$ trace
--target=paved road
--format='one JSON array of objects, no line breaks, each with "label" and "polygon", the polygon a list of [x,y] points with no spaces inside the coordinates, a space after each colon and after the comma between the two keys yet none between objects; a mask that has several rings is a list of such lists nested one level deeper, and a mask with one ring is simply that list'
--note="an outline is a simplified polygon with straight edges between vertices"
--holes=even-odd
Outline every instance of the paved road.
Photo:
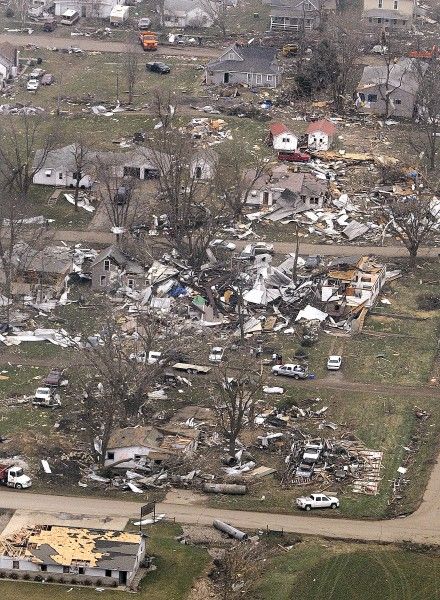
[{"label": "paved road", "polygon": [[[402,246],[367,246],[355,245],[319,244],[301,243],[300,250],[301,254],[319,254],[323,256],[331,256],[374,255],[387,258],[407,257],[409,252]],[[110,244],[115,242],[115,236],[111,232],[92,230],[55,230],[50,232],[51,238],[57,241],[84,243]],[[274,248],[276,253],[287,254],[294,251],[294,243],[282,242],[274,242]],[[436,247],[422,247],[419,251],[419,256],[427,258],[437,258],[440,254],[440,248]],[[239,249],[243,248],[248,242],[237,240],[231,240],[236,244]]]},{"label": "paved road", "polygon": [[[185,505],[162,503],[157,505],[157,511],[186,524],[211,525],[214,518],[218,518],[241,528],[255,530],[268,528],[304,534],[324,536],[334,538],[389,542],[400,542],[406,540],[417,543],[440,544],[440,463],[436,462],[421,506],[412,516],[386,521],[360,521],[312,516],[301,514],[297,516],[215,509],[197,505]],[[106,515],[118,517],[138,518],[141,504],[134,502],[91,498],[45,495],[2,489],[0,493],[0,507],[32,511],[38,506],[38,511],[53,514],[68,513],[76,515]]]},{"label": "paved road", "polygon": [[[18,46],[24,46],[30,44],[43,48],[67,48],[73,46],[78,47],[86,51],[96,51],[114,53],[122,53],[126,52],[127,46],[127,42],[119,42],[107,40],[99,40],[88,37],[77,36],[69,37],[63,37],[51,34],[26,34],[4,33],[0,35],[0,43],[6,41]],[[216,58],[221,50],[215,48],[170,46],[159,46],[157,52],[151,53],[144,52],[139,44],[135,44],[138,51],[146,56],[152,57],[157,56],[196,57],[201,59],[208,58]],[[133,33],[133,41],[136,42],[136,37]]]}]

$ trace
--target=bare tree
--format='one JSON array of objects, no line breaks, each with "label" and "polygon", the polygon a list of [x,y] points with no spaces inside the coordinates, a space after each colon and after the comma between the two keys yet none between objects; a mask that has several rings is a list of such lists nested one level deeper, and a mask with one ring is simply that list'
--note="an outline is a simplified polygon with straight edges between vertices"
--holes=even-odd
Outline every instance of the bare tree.
[{"label": "bare tree", "polygon": [[167,225],[164,233],[169,245],[176,249],[180,256],[195,267],[200,267],[206,260],[208,247],[215,234],[223,207],[213,192],[212,176],[216,166],[216,154],[203,150],[197,152],[190,138],[174,126],[175,107],[171,105],[171,101],[158,97],[155,102],[160,126],[156,128],[152,147],[153,159],[159,174],[159,191],[157,201],[157,209],[167,215]]},{"label": "bare tree", "polygon": [[14,296],[14,283],[22,272],[24,272],[37,251],[44,247],[47,242],[47,234],[44,230],[44,225],[40,223],[31,223],[33,216],[25,199],[14,190],[3,184],[0,193],[0,287],[3,297],[0,303],[0,311],[2,323],[10,324],[10,317]]},{"label": "bare tree", "polygon": [[[132,418],[147,417],[149,411],[147,393],[151,391],[168,362],[166,353],[173,345],[173,336],[168,331],[168,341],[159,341],[159,334],[163,326],[153,313],[144,313],[143,317],[138,317],[135,340],[127,338],[112,314],[110,305],[106,311],[107,317],[100,338],[100,344],[88,353],[88,372],[82,383],[82,389],[85,407],[85,424],[91,441],[98,435],[102,441],[101,458],[104,462],[108,441],[116,423],[126,426]],[[163,352],[163,361],[148,364],[149,351],[158,349]]]},{"label": "bare tree", "polygon": [[216,386],[218,396],[215,402],[215,409],[219,427],[227,439],[228,443],[228,452],[232,457],[235,453],[236,441],[244,427],[248,423],[253,412],[254,406],[258,396],[262,389],[262,370],[255,372],[255,368],[259,367],[254,361],[247,361],[248,365],[244,364],[238,369],[233,369],[223,368]]},{"label": "bare tree", "polygon": [[212,22],[213,26],[218,28],[220,31],[222,36],[226,37],[227,33],[228,15],[228,4],[227,0],[199,0],[200,6],[203,10],[208,16]]},{"label": "bare tree", "polygon": [[384,200],[381,209],[382,215],[387,222],[387,226],[392,233],[401,241],[408,251],[410,258],[410,264],[414,267],[420,246],[430,235],[440,220],[440,206],[433,201],[432,195],[426,192],[421,188],[416,187],[412,196],[392,196]]},{"label": "bare tree", "polygon": [[124,73],[125,73],[128,97],[128,103],[132,105],[135,87],[138,81],[139,61],[139,55],[137,51],[137,47],[132,44],[127,44],[122,58]]},{"label": "bare tree", "polygon": [[[257,155],[247,156],[246,150],[239,143],[235,143],[229,146],[221,153],[214,179],[214,184],[218,197],[223,199],[224,204],[233,219],[237,220],[241,219],[245,207],[250,194],[258,180],[269,172],[269,159],[260,153]],[[252,164],[251,169],[246,169],[246,164]]]},{"label": "bare tree", "polygon": [[74,193],[74,201],[75,211],[78,211],[78,202],[80,187],[80,182],[84,175],[84,169],[91,166],[92,156],[87,142],[84,136],[79,136],[72,147],[71,156],[75,171],[73,174],[73,178],[75,182]]},{"label": "bare tree", "polygon": [[351,13],[345,13],[331,19],[325,24],[322,42],[318,45],[317,56],[318,62],[322,63],[323,68],[317,70],[322,72],[323,76],[327,81],[323,82],[331,88],[335,109],[340,113],[344,108],[345,102],[354,83],[353,78],[356,63],[360,54],[359,39],[359,33],[356,29],[357,18]]},{"label": "bare tree", "polygon": [[440,96],[438,92],[438,83],[440,79],[440,64],[436,61],[432,61],[426,71],[425,65],[419,65],[417,69],[419,82],[418,99],[418,124],[417,133],[422,132],[422,137],[413,135],[411,139],[412,146],[419,152],[423,152],[426,156],[429,170],[434,170],[436,166],[436,161],[440,135]]},{"label": "bare tree", "polygon": [[128,175],[119,175],[117,161],[113,159],[112,155],[107,156],[97,157],[95,161],[95,166],[98,182],[98,194],[104,207],[111,225],[112,230],[115,234],[117,243],[120,243],[122,235],[133,221],[137,218],[140,207],[140,198],[137,193],[137,189],[139,182],[134,176]]},{"label": "bare tree", "polygon": [[49,153],[56,148],[59,141],[59,134],[57,126],[46,127],[46,119],[40,116],[25,114],[19,117],[14,117],[3,122],[0,126],[0,137],[8,142],[0,144],[0,174],[5,185],[12,191],[23,198],[27,198],[34,175],[43,168]]}]

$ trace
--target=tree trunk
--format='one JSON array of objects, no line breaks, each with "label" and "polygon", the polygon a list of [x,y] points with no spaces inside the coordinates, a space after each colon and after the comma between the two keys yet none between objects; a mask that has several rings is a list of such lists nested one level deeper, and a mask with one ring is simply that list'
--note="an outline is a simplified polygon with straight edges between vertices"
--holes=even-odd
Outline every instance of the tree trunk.
[{"label": "tree trunk", "polygon": [[78,206],[79,190],[79,186],[80,180],[78,179],[76,179],[76,183],[74,193],[74,205],[75,211],[77,211],[79,210]]}]

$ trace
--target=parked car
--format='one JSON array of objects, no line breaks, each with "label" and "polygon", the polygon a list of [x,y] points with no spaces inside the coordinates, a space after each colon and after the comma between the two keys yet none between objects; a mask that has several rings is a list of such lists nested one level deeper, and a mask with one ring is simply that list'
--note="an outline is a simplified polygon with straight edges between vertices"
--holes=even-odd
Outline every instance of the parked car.
[{"label": "parked car", "polygon": [[307,461],[316,462],[320,457],[323,447],[321,443],[319,444],[306,444],[303,455],[303,460]]},{"label": "parked car", "polygon": [[298,151],[292,152],[278,152],[278,161],[297,162],[306,163],[311,160],[311,156],[307,153],[302,152]]},{"label": "parked car", "polygon": [[54,77],[52,74],[48,73],[47,73],[43,75],[41,79],[41,85],[51,85],[53,82],[54,84]]},{"label": "parked car", "polygon": [[342,357],[338,355],[332,355],[328,357],[327,365],[327,369],[330,370],[339,370],[341,367],[342,361]]},{"label": "parked car", "polygon": [[46,21],[43,26],[43,32],[52,32],[56,29],[57,25],[57,22],[54,20],[49,20],[51,21]]},{"label": "parked car", "polygon": [[217,363],[221,363],[224,353],[224,348],[220,347],[213,347],[209,355],[209,362]]},{"label": "parked car", "polygon": [[43,383],[47,386],[52,387],[56,387],[60,386],[61,383],[63,378],[63,370],[56,369],[52,369],[49,373],[47,377],[45,379]]},{"label": "parked car", "polygon": [[148,30],[150,29],[151,21],[149,18],[145,17],[144,18],[140,18],[138,21],[138,29],[141,30]]},{"label": "parked car", "polygon": [[29,81],[30,80],[36,79],[38,80],[45,74],[45,70],[41,68],[35,68],[29,73],[27,77]]},{"label": "parked car", "polygon": [[144,350],[139,352],[130,354],[129,359],[134,360],[139,363],[152,365],[153,364],[159,363],[162,355],[162,353],[157,351],[149,351],[148,356]]},{"label": "parked car", "polygon": [[231,251],[234,251],[236,248],[236,244],[232,243],[222,239],[219,238],[212,240],[209,245],[210,247],[215,248],[219,248]]},{"label": "parked car", "polygon": [[371,53],[374,54],[378,54],[383,55],[387,53],[388,51],[388,47],[384,45],[376,45],[371,49]]},{"label": "parked car", "polygon": [[339,507],[340,503],[338,498],[332,496],[328,496],[321,493],[315,493],[308,496],[300,497],[296,499],[296,505],[300,508],[309,511],[313,508],[330,508],[335,509]]},{"label": "parked car", "polygon": [[274,365],[272,368],[272,374],[277,376],[280,375],[289,377],[293,377],[295,379],[307,379],[308,375],[308,370],[304,366],[296,364],[286,364],[282,365]]},{"label": "parked car", "polygon": [[312,462],[306,461],[302,461],[297,467],[295,472],[295,476],[307,479],[311,478],[314,472],[314,463]]},{"label": "parked car", "polygon": [[40,84],[38,80],[36,79],[30,79],[27,83],[26,87],[27,91],[37,91],[37,88],[38,90]]},{"label": "parked car", "polygon": [[238,257],[241,260],[249,260],[253,258],[258,255],[265,254],[273,254],[274,250],[274,245],[269,243],[263,242],[257,242],[252,244],[246,245]]},{"label": "parked car", "polygon": [[162,62],[150,62],[146,64],[146,69],[152,72],[158,73],[161,74],[166,74],[170,73],[170,67],[166,64]]},{"label": "parked car", "polygon": [[54,394],[52,388],[48,387],[41,387],[36,390],[32,404],[36,406],[51,408],[57,408],[61,406],[61,402],[58,394]]}]

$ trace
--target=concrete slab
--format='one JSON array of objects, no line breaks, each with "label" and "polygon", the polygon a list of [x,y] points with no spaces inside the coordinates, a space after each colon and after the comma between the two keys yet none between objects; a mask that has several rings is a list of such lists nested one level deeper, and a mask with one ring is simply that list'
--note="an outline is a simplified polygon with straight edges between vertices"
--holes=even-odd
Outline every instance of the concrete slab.
[{"label": "concrete slab", "polygon": [[23,528],[32,527],[38,524],[47,524],[74,527],[81,527],[120,531],[124,530],[127,523],[128,519],[124,517],[111,516],[94,516],[79,514],[73,514],[65,512],[55,513],[48,513],[36,511],[17,510],[12,516],[0,535],[0,538],[4,538]]}]

